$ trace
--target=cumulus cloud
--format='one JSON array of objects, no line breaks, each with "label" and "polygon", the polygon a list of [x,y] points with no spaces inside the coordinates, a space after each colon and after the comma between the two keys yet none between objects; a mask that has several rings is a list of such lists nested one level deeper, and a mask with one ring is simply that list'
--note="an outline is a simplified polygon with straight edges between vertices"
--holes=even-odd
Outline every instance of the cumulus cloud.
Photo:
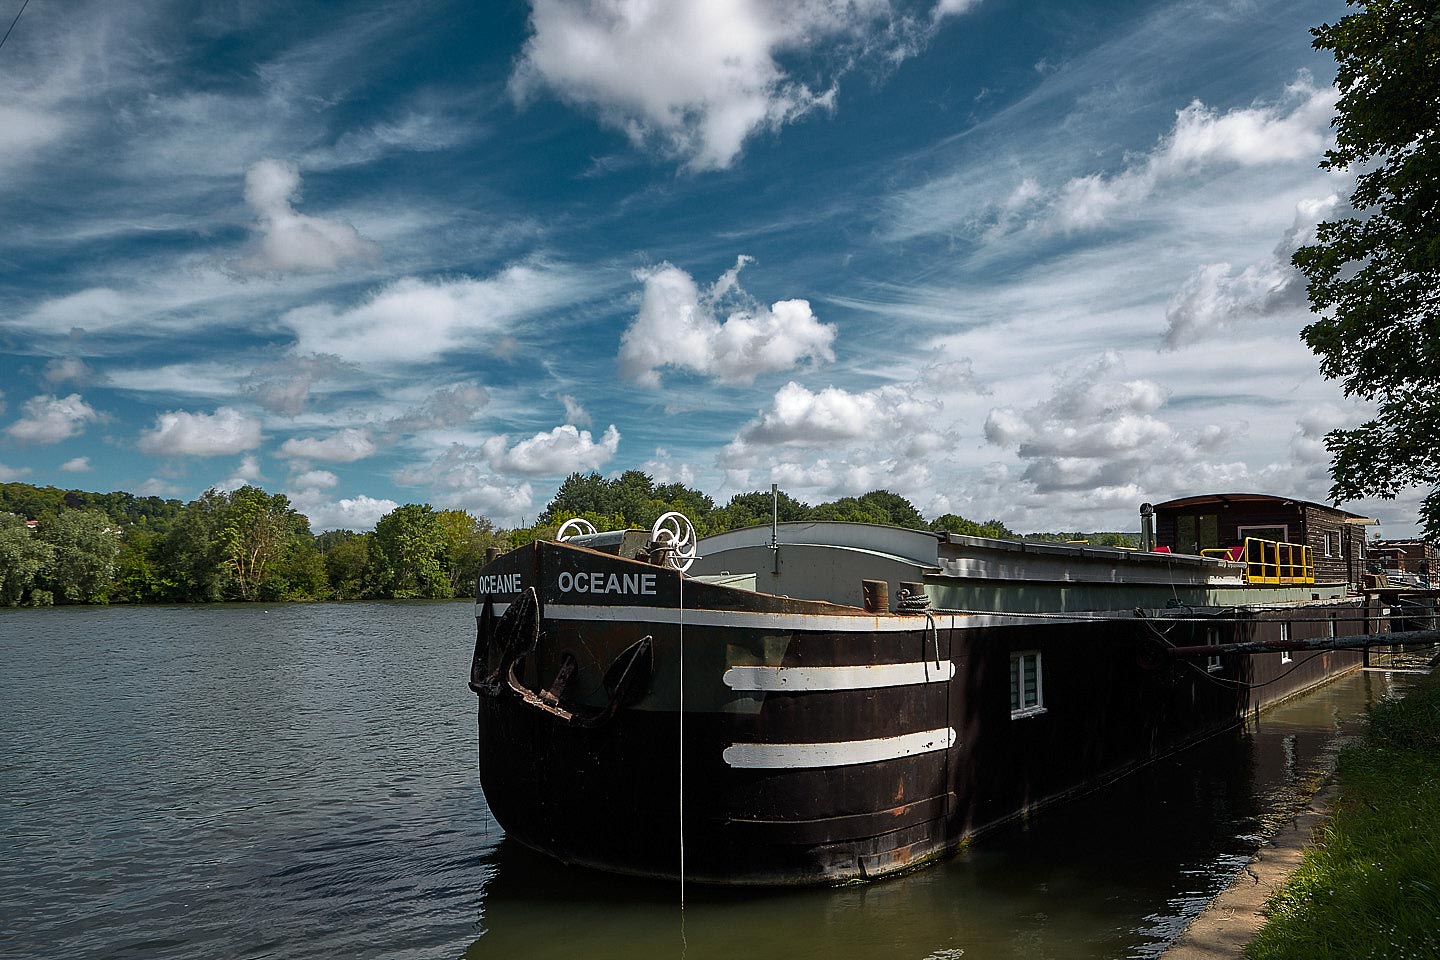
[{"label": "cumulus cloud", "polygon": [[433,281],[407,277],[387,285],[357,305],[342,310],[326,303],[289,310],[280,321],[295,333],[297,354],[329,353],[352,363],[426,363],[458,348],[473,351],[490,348],[498,342],[512,321],[543,311],[586,291],[574,272],[559,267],[516,264],[487,279],[468,278]]},{"label": "cumulus cloud", "polygon": [[308,470],[300,473],[291,478],[289,482],[292,488],[311,490],[331,489],[339,484],[339,477],[330,471],[320,470]]},{"label": "cumulus cloud", "polygon": [[99,413],[77,394],[71,394],[61,399],[53,395],[40,395],[32,398],[24,404],[21,418],[6,428],[6,433],[18,440],[43,444],[54,444],[84,432],[85,425],[100,419]]},{"label": "cumulus cloud", "polygon": [[[572,105],[595,110],[604,122],[624,132],[636,145],[656,145],[696,171],[729,167],[753,134],[776,129],[815,110],[832,108],[839,77],[865,55],[896,63],[919,50],[940,17],[965,11],[971,4],[958,0],[942,0],[929,19],[897,15],[888,0],[862,0],[841,4],[818,2],[756,3],[745,0],[685,0],[663,4],[622,0],[532,0],[529,36],[511,79],[511,92],[522,102],[546,87]],[[830,66],[819,90],[792,77],[779,62],[783,54],[822,54]]]},{"label": "cumulus cloud", "polygon": [[17,481],[31,473],[31,468],[12,468],[0,462],[0,482],[12,482]]},{"label": "cumulus cloud", "polygon": [[248,485],[255,485],[262,477],[258,459],[253,454],[243,457],[230,477],[215,484],[213,488],[219,490],[227,492],[237,490]]},{"label": "cumulus cloud", "polygon": [[253,251],[240,265],[245,271],[259,273],[333,270],[346,261],[376,259],[379,249],[374,243],[362,237],[354,227],[344,221],[302,214],[292,205],[299,195],[300,177],[298,167],[272,158],[255,162],[246,172],[244,199],[258,218],[256,245]]},{"label": "cumulus cloud", "polygon": [[142,434],[138,446],[141,451],[152,455],[205,457],[237,454],[258,447],[261,441],[261,422],[231,407],[220,407],[212,414],[172,411],[158,414],[152,429]]},{"label": "cumulus cloud", "polygon": [[718,464],[725,472],[727,489],[748,489],[774,481],[793,491],[812,491],[825,495],[854,495],[882,486],[909,496],[930,486],[936,468],[948,463],[955,440],[953,425],[944,420],[944,402],[927,392],[918,380],[855,393],[831,386],[814,392],[792,381],[775,393],[770,406],[744,425],[718,457]]},{"label": "cumulus cloud", "polygon": [[[738,273],[751,259],[744,256],[708,289],[702,292],[689,274],[667,263],[635,274],[644,284],[640,310],[622,337],[618,360],[622,376],[649,387],[659,387],[662,367],[690,370],[725,383],[751,383],[757,375],[791,369],[803,360],[834,361],[835,326],[819,322],[805,299],[780,300],[767,308],[744,295],[737,282]],[[723,323],[718,316],[733,303]]]},{"label": "cumulus cloud", "polygon": [[492,456],[486,450],[453,443],[444,453],[431,462],[410,467],[395,475],[396,483],[427,488],[432,502],[451,508],[466,509],[504,522],[517,523],[532,506],[534,491],[528,482],[517,483],[494,475],[490,462]]},{"label": "cumulus cloud", "polygon": [[89,457],[82,456],[68,460],[61,464],[59,469],[64,472],[71,473],[86,473],[94,470]]},{"label": "cumulus cloud", "polygon": [[695,470],[687,463],[674,461],[668,450],[662,447],[657,447],[653,457],[641,464],[639,469],[653,478],[657,485],[673,483],[679,483],[693,487],[697,478]]},{"label": "cumulus cloud", "polygon": [[1210,338],[1239,323],[1289,310],[1304,311],[1307,306],[1303,275],[1291,264],[1291,257],[1299,247],[1313,242],[1316,224],[1335,215],[1342,202],[1337,195],[1307,201],[1297,206],[1294,222],[1268,258],[1236,272],[1228,262],[1206,264],[1196,269],[1183,283],[1166,307],[1167,328],[1161,343],[1161,350],[1170,350]]},{"label": "cumulus cloud", "polygon": [[343,463],[354,462],[370,456],[376,452],[377,447],[369,430],[362,428],[347,428],[325,437],[290,438],[283,443],[279,450],[280,456],[298,460],[316,460]]},{"label": "cumulus cloud", "polygon": [[992,444],[1013,450],[1025,467],[1020,478],[1042,494],[1060,491],[1086,491],[1094,503],[1118,503],[1139,497],[1144,484],[1169,485],[1179,473],[1187,471],[1195,486],[1203,486],[1205,477],[1216,479],[1227,475],[1213,456],[1232,439],[1232,429],[1212,424],[1184,434],[1155,415],[1166,402],[1168,393],[1157,383],[1143,379],[1124,379],[1120,357],[1109,351],[1088,366],[1061,375],[1050,395],[1025,408],[1002,407],[992,410],[983,426],[986,439]]},{"label": "cumulus cloud", "polygon": [[400,506],[395,500],[375,498],[366,495],[330,500],[318,489],[292,491],[289,496],[293,507],[309,519],[312,530],[317,533],[330,530],[345,529],[361,532],[373,530],[377,521]]},{"label": "cumulus cloud", "polygon": [[578,471],[597,470],[614,458],[618,448],[621,434],[612,423],[597,442],[589,430],[581,430],[569,423],[509,445],[508,437],[502,435],[489,438],[481,447],[492,469],[498,472],[542,476],[563,475]]}]

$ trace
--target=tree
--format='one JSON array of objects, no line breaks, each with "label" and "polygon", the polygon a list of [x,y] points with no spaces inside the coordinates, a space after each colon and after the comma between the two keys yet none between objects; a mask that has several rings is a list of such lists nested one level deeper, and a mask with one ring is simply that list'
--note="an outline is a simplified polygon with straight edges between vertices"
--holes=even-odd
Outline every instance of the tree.
[{"label": "tree", "polygon": [[[296,593],[279,575],[281,565],[305,546],[310,539],[308,520],[292,508],[287,497],[282,494],[269,495],[259,487],[248,485],[223,496],[217,533],[230,597],[239,600],[288,599]],[[301,579],[314,579],[298,568],[287,572],[302,574]]]},{"label": "tree", "polygon": [[1350,202],[1354,214],[1317,225],[1315,242],[1296,251],[1293,262],[1305,274],[1310,303],[1317,316],[1303,331],[1304,340],[1319,357],[1323,374],[1342,381],[1346,394],[1377,402],[1376,415],[1356,429],[1332,431],[1325,440],[1333,457],[1331,497],[1339,501],[1368,496],[1392,498],[1405,486],[1431,486],[1421,511],[1427,536],[1440,536],[1440,14],[1432,0],[1370,0],[1357,12],[1313,30],[1314,46],[1336,56],[1338,89],[1335,147],[1326,153],[1320,167],[1332,171],[1359,170]]},{"label": "tree", "polygon": [[220,536],[227,500],[224,494],[212,489],[186,505],[173,523],[159,551],[161,578],[167,585],[165,600],[188,602],[210,602],[223,600],[229,588],[229,573]]},{"label": "tree", "polygon": [[105,603],[115,579],[117,558],[121,551],[121,532],[104,512],[93,508],[64,511],[40,528],[39,537],[53,549],[52,559],[41,575],[41,580],[56,599],[71,603]]},{"label": "tree", "polygon": [[345,530],[326,532],[315,539],[323,555],[325,572],[334,596],[341,600],[358,599],[369,596],[369,587],[373,580],[369,572],[371,535]]},{"label": "tree", "polygon": [[387,598],[446,598],[454,595],[442,559],[445,548],[445,537],[438,517],[429,505],[406,504],[387,514],[378,521],[373,537],[371,567],[376,593]]},{"label": "tree", "polygon": [[54,554],[53,548],[38,537],[29,529],[24,518],[11,513],[0,513],[0,604],[8,606],[33,605],[48,605],[50,594],[36,586],[37,577],[49,566]]},{"label": "tree", "polygon": [[927,526],[935,532],[948,532],[969,536],[1007,539],[1014,539],[1019,537],[1001,521],[992,518],[982,523],[969,520],[956,514],[943,514]]}]

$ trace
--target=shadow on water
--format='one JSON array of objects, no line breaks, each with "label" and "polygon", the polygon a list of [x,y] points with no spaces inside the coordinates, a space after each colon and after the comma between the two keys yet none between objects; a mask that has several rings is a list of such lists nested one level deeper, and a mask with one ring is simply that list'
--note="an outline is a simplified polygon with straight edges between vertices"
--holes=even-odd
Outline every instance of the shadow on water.
[{"label": "shadow on water", "polygon": [[506,839],[489,854],[481,936],[466,951],[467,958],[508,956],[626,958],[657,956],[712,957],[989,957],[1155,957],[1249,858],[1265,835],[1287,818],[1332,758],[1345,723],[1394,686],[1380,674],[1350,676],[1268,712],[1244,729],[1217,737],[1007,830],[984,837],[945,862],[884,882],[824,889],[738,890],[689,886],[682,914],[677,884],[606,875],[557,863]]}]

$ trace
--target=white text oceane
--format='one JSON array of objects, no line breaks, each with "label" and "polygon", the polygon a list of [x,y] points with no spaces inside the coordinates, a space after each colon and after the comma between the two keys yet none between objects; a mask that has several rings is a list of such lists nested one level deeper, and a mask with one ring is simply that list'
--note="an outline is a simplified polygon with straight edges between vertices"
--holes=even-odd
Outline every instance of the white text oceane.
[{"label": "white text oceane", "polygon": [[656,574],[604,574],[599,572],[583,573],[572,573],[567,571],[559,574],[557,585],[559,591],[563,593],[620,594],[656,595]]},{"label": "white text oceane", "polygon": [[476,592],[481,595],[495,593],[518,593],[523,589],[521,574],[517,573],[490,575],[480,576]]}]

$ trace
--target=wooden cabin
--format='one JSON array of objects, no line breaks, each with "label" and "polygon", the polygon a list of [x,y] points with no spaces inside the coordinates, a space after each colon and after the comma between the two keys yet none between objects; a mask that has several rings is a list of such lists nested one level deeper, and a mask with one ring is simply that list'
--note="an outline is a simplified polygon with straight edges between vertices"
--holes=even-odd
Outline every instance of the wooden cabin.
[{"label": "wooden cabin", "polygon": [[1240,546],[1247,537],[1310,546],[1316,582],[1360,584],[1366,568],[1365,527],[1377,521],[1323,504],[1294,498],[1248,493],[1228,493],[1183,497],[1154,505],[1157,544],[1174,552],[1195,555],[1204,550]]}]

